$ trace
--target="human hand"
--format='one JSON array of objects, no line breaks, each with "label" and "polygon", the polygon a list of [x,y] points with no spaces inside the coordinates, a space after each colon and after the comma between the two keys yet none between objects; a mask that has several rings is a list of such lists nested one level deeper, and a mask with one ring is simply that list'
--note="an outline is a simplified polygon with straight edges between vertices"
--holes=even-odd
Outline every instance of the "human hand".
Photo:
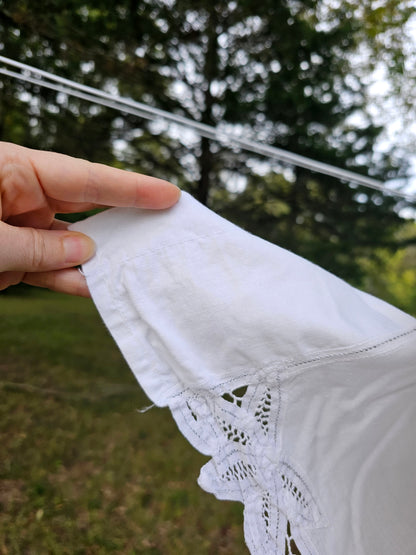
[{"label": "human hand", "polygon": [[80,212],[106,206],[137,207],[149,209],[161,209],[171,207],[178,199],[181,191],[175,186],[162,180],[85,161],[60,154],[29,149],[9,143],[0,142],[0,290],[21,282],[71,294],[89,296],[87,285],[81,273],[74,267],[88,260],[94,253],[94,242],[84,234],[67,230],[68,224],[55,219],[55,213]]}]

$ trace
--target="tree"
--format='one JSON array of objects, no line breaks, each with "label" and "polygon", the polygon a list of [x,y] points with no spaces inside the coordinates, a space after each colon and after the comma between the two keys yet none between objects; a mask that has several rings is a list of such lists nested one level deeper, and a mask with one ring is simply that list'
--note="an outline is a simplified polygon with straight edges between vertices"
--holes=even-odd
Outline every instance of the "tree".
[{"label": "tree", "polygon": [[364,286],[367,291],[416,316],[416,246],[411,242],[416,233],[416,223],[410,222],[397,233],[397,239],[402,246],[393,253],[386,249],[380,248],[376,249],[374,258],[363,258],[360,262],[365,273]]},{"label": "tree", "polygon": [[[290,250],[316,263],[356,285],[362,284],[367,270],[370,266],[361,264],[361,259],[372,260],[377,258],[377,248],[384,244],[383,252],[391,254],[397,247],[397,242],[393,237],[401,222],[400,218],[393,210],[389,217],[381,217],[378,202],[387,202],[378,194],[373,193],[371,201],[367,193],[355,191],[355,198],[351,198],[353,193],[349,188],[330,179],[315,180],[312,176],[308,176],[304,183],[287,179],[281,175],[270,173],[263,176],[254,176],[250,178],[244,191],[236,195],[224,190],[216,193],[215,200],[216,210],[224,216],[250,232]],[[396,203],[390,199],[392,206]]]},{"label": "tree", "polygon": [[[91,86],[119,92],[140,99],[152,88],[163,95],[165,90],[164,79],[153,66],[151,60],[153,53],[150,38],[159,32],[150,16],[151,6],[138,2],[120,1],[112,5],[104,0],[81,1],[77,0],[21,1],[23,2],[0,1],[0,31],[2,38],[0,49],[3,55]],[[0,92],[0,139],[18,142],[30,147],[52,149],[78,156],[140,170],[142,166],[164,177],[164,166],[179,168],[163,150],[163,145],[149,133],[140,120],[130,118],[113,110],[105,108],[58,93],[3,77]],[[136,149],[133,156],[125,156],[116,152],[115,145],[120,138],[132,140],[141,133],[143,149]],[[144,43],[149,51],[147,58],[135,54]],[[155,166],[153,162],[156,158],[159,163]],[[136,134],[131,136],[133,127]]]},{"label": "tree", "polygon": [[[370,13],[352,1],[333,6],[326,0],[266,0],[260,4],[250,0],[140,0],[119,0],[109,5],[105,0],[25,2],[0,2],[5,53],[91,85],[113,90],[215,127],[228,130],[317,159],[384,179],[404,174],[405,164],[394,157],[374,153],[374,145],[382,129],[374,124],[368,110],[366,85],[352,67],[359,46],[370,29]],[[152,135],[154,128],[130,116],[95,107],[51,93],[10,83],[15,89],[16,103],[23,103],[25,90],[31,91],[23,123],[18,124],[19,107],[8,132],[26,134],[25,140],[35,146],[43,146],[112,163],[174,179],[201,200],[260,234],[310,258],[346,278],[359,282],[361,269],[357,262],[357,256],[379,244],[393,243],[392,233],[401,222],[395,200],[304,170],[273,165],[278,175],[263,177],[272,170],[271,164],[264,171],[264,160],[189,133]],[[280,201],[288,208],[278,219],[254,201],[265,194],[269,206]],[[230,193],[229,178],[237,173],[248,188],[241,196]],[[115,148],[121,138],[123,149]]]}]

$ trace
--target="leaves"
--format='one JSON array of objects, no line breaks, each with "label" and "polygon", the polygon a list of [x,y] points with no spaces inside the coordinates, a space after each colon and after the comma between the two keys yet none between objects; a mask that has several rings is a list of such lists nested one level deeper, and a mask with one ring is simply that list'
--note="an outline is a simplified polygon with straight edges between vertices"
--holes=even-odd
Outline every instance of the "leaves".
[{"label": "leaves", "polygon": [[[380,155],[375,148],[384,128],[374,117],[367,73],[382,58],[387,67],[393,64],[401,85],[410,83],[400,66],[406,56],[400,30],[412,19],[410,0],[331,2],[327,0],[252,1],[118,0],[110,6],[103,0],[60,0],[0,2],[0,29],[3,39],[1,53],[92,86],[108,90],[222,129],[383,180],[405,176],[408,167],[399,150]],[[171,179],[250,230],[310,258],[339,275],[359,282],[364,271],[357,259],[377,245],[395,244],[394,232],[402,223],[397,211],[406,206],[391,199],[323,176],[269,161],[160,122],[148,123],[138,118],[5,78],[0,93],[0,137],[38,148],[52,149]],[[231,181],[239,183],[241,195],[232,192]]]}]

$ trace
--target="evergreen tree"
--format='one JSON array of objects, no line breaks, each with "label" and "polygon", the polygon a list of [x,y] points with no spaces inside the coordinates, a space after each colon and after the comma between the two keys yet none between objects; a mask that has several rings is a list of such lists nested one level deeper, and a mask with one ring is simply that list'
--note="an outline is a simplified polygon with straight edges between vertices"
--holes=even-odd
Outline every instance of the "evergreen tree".
[{"label": "evergreen tree", "polygon": [[[124,0],[114,3],[103,0],[82,1],[78,0],[23,0],[19,2],[0,0],[0,54],[90,86],[124,94],[140,100],[144,98],[151,101],[154,91],[163,97],[166,89],[165,80],[151,61],[158,49],[157,38],[159,32],[151,16],[152,9],[150,4]],[[51,149],[72,155],[166,176],[178,172],[180,167],[163,148],[165,140],[152,136],[144,122],[113,110],[9,78],[0,79],[0,139],[17,142],[29,147]],[[126,152],[118,153],[114,147],[118,140],[129,140],[133,145],[137,136],[141,136],[140,148],[131,148]],[[137,53],[146,45],[146,58]]]},{"label": "evergreen tree", "polygon": [[[373,124],[367,108],[367,92],[359,74],[354,74],[351,59],[369,28],[368,11],[362,12],[352,0],[332,8],[330,2],[306,0],[266,0],[260,4],[251,0],[120,0],[110,3],[103,0],[73,0],[0,2],[0,21],[3,40],[2,53],[90,85],[110,89],[204,123],[333,164],[384,179],[400,175],[406,168],[397,158],[374,154],[374,146],[381,129]],[[115,163],[175,180],[202,201],[255,232],[312,259],[344,277],[360,281],[360,267],[355,260],[378,244],[392,243],[393,232],[400,223],[396,202],[391,198],[300,169],[276,166],[277,174],[264,177],[264,160],[186,133],[153,135],[154,128],[132,117],[21,84],[3,81],[0,123],[3,138]],[[230,193],[229,179],[237,173],[248,186],[242,194]],[[125,140],[122,152],[114,149],[117,139]],[[26,89],[32,95],[22,111]]]}]

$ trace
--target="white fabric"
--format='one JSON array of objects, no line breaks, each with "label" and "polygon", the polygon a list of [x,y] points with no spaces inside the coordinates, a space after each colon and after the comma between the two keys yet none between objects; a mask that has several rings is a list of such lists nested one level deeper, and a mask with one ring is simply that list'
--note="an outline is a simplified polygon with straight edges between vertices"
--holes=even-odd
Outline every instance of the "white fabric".
[{"label": "white fabric", "polygon": [[98,246],[96,256],[83,267],[91,294],[103,318],[144,390],[157,406],[169,406],[181,431],[197,449],[213,458],[200,470],[199,485],[222,499],[241,500],[245,505],[245,538],[252,555],[294,553],[293,541],[302,555],[391,555],[395,553],[413,555],[416,551],[416,401],[416,319],[356,289],[318,267],[227,222],[183,193],[178,205],[167,211],[153,212],[130,209],[112,209],[73,226],[93,237]]}]

